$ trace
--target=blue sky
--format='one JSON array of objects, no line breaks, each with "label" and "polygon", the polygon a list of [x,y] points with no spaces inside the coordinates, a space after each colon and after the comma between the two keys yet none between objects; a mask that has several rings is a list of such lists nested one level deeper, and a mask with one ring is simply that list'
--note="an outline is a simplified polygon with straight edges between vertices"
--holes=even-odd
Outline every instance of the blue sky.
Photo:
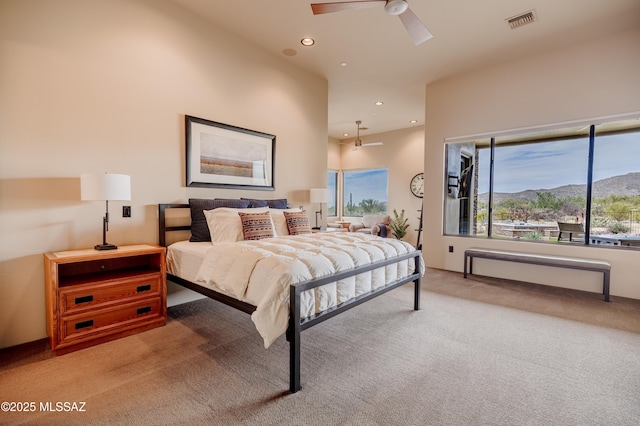
[{"label": "blue sky", "polygon": [[[588,147],[588,138],[571,140],[508,146],[502,146],[496,149],[494,185],[494,191],[512,193],[530,189],[549,189],[568,184],[585,184],[587,179]],[[601,136],[596,138],[594,161],[594,181],[613,176],[622,175],[632,172],[640,172],[640,135],[635,133],[610,136]],[[482,194],[488,191],[489,149],[482,151],[479,157],[478,191]]]},{"label": "blue sky", "polygon": [[388,173],[387,169],[376,169],[378,170],[348,171],[344,171],[344,203],[347,204],[352,193],[352,202],[357,205],[364,199],[374,199],[383,202],[387,202],[387,180]]}]

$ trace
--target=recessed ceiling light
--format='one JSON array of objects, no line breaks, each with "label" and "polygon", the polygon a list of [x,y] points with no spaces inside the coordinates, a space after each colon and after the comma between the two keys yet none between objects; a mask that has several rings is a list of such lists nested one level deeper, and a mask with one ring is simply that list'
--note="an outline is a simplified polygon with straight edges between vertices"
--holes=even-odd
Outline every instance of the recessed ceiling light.
[{"label": "recessed ceiling light", "polygon": [[315,40],[311,38],[304,38],[301,40],[301,44],[305,46],[311,46],[315,44]]},{"label": "recessed ceiling light", "polygon": [[382,106],[383,104],[383,102],[382,101],[379,101],[375,102],[375,105],[378,106]]},{"label": "recessed ceiling light", "polygon": [[348,135],[349,137],[349,133],[343,133],[343,136],[347,137]]},{"label": "recessed ceiling light", "polygon": [[343,62],[339,65],[342,67],[347,67],[347,63],[345,62]]},{"label": "recessed ceiling light", "polygon": [[413,124],[417,123],[417,120],[410,120],[410,123]]}]

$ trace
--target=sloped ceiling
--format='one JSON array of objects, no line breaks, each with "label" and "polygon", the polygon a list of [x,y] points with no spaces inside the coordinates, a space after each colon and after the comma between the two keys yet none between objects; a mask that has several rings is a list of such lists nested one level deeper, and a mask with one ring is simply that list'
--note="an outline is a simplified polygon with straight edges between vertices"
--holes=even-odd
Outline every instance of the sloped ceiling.
[{"label": "sloped ceiling", "polygon": [[[356,120],[361,120],[366,135],[424,124],[424,96],[426,84],[453,74],[519,58],[640,26],[640,1],[636,0],[409,0],[409,6],[435,37],[417,46],[411,41],[398,17],[386,15],[383,2],[374,7],[313,16],[309,0],[239,0],[229,1],[171,0],[176,4],[300,67],[327,79],[329,83],[329,136],[339,139],[354,138]],[[534,9],[537,22],[511,30],[506,19]],[[300,39],[311,36],[317,42],[311,47],[301,46]],[[384,102],[383,106],[375,106],[376,101]]]}]

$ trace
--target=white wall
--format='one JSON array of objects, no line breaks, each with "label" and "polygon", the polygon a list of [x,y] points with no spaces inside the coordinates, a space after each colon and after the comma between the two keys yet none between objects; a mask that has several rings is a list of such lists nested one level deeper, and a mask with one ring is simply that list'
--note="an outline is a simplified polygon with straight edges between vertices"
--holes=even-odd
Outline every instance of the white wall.
[{"label": "white wall", "polygon": [[[46,337],[45,322],[43,256],[44,252],[90,247],[101,241],[104,203],[80,201],[79,177],[82,172],[111,172],[131,175],[132,201],[110,203],[111,219],[108,241],[116,244],[157,243],[157,203],[183,202],[192,197],[208,198],[221,197],[288,198],[293,205],[309,205],[308,188],[326,185],[327,153],[327,82],[214,27],[167,1],[121,0],[32,0],[28,1],[0,0],[0,348]],[[184,114],[273,134],[277,136],[276,147],[275,191],[247,191],[185,187]],[[132,218],[121,218],[121,205],[132,205]]]},{"label": "white wall", "polygon": [[347,139],[341,147],[340,161],[342,170],[352,170],[382,168],[388,168],[388,200],[389,214],[393,217],[393,208],[400,213],[403,208],[410,225],[404,240],[416,246],[417,240],[417,230],[419,222],[419,210],[423,200],[412,195],[409,186],[411,178],[417,174],[423,172],[424,134],[424,126],[416,126],[395,131],[359,136],[364,143],[378,141],[382,141],[385,145],[362,148],[353,152],[353,139]]},{"label": "white wall", "polygon": [[328,158],[327,163],[328,169],[337,170],[341,170],[341,145],[340,140],[333,138],[329,138],[328,143]]},{"label": "white wall", "polygon": [[[464,237],[442,236],[442,215],[444,191],[444,139],[533,126],[539,126],[640,111],[640,28],[590,42],[564,48],[452,77],[430,84],[426,88],[426,119],[424,164],[426,180],[429,184],[425,190],[425,204],[431,206],[425,213],[425,241],[423,249],[427,266],[454,271],[462,271],[464,249],[473,246],[609,260],[612,266],[611,294],[640,299],[640,283],[637,277],[637,265],[640,260],[640,250],[619,250],[594,247],[572,247],[516,241],[501,241]],[[556,268],[532,267],[502,262],[480,262],[473,267],[478,273],[592,291],[602,291],[602,280],[599,274],[564,270]],[[454,245],[454,253],[448,253],[448,245]]]}]

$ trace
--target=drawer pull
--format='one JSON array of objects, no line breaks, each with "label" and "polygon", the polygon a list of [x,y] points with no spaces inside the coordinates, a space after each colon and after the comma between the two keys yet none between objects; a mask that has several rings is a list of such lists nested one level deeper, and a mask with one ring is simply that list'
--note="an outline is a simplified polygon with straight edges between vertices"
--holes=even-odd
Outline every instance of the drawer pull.
[{"label": "drawer pull", "polygon": [[150,312],[151,311],[151,307],[149,306],[141,308],[139,308],[137,310],[137,314],[139,315]]},{"label": "drawer pull", "polygon": [[151,285],[149,284],[145,285],[142,285],[137,287],[136,291],[138,292],[149,291],[151,290]]},{"label": "drawer pull", "polygon": [[88,321],[79,322],[75,324],[75,329],[77,330],[93,326],[94,322],[93,320],[86,320]]},{"label": "drawer pull", "polygon": [[93,295],[87,295],[89,296],[76,297],[75,300],[75,304],[78,304],[92,302],[93,300]]}]

